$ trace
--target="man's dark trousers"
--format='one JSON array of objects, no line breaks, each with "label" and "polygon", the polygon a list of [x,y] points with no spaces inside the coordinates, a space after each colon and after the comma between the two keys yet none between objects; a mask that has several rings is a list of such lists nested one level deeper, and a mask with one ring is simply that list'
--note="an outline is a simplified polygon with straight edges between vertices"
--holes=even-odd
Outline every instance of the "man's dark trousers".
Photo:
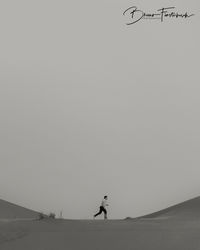
[{"label": "man's dark trousers", "polygon": [[104,219],[107,219],[107,210],[102,206],[100,206],[99,212],[93,216],[95,217],[99,215],[103,212],[104,214]]}]

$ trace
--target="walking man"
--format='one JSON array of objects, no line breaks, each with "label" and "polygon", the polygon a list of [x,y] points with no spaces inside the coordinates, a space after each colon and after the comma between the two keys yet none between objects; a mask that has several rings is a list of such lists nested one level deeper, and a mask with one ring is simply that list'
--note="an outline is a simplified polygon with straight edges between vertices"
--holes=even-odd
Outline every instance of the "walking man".
[{"label": "walking man", "polygon": [[107,219],[107,213],[106,206],[108,206],[107,201],[108,197],[106,196],[104,196],[104,198],[101,203],[101,205],[99,209],[99,212],[98,213],[94,215],[94,218],[99,215],[103,212],[104,214],[104,219]]}]

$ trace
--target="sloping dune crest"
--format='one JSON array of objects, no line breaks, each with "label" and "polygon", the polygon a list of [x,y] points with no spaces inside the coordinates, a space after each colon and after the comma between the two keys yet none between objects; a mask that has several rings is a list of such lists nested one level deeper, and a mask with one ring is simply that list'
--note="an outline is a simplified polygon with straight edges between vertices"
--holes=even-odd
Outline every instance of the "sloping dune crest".
[{"label": "sloping dune crest", "polygon": [[157,219],[155,218],[177,219],[200,219],[200,197],[196,197],[196,198],[191,199],[183,202],[176,205],[171,206],[167,208],[150,214],[140,217],[138,218],[152,218]]},{"label": "sloping dune crest", "polygon": [[38,218],[38,212],[25,208],[21,206],[17,205],[14,204],[1,199],[0,200],[0,220],[9,220],[26,219],[34,219]]}]

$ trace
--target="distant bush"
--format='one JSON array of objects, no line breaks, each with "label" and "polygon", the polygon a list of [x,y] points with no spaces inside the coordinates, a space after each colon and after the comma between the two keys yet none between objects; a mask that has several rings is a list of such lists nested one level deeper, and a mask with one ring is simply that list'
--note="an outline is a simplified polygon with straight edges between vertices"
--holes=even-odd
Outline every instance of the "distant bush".
[{"label": "distant bush", "polygon": [[50,217],[48,218],[55,219],[56,216],[55,213],[51,213],[47,216]]},{"label": "distant bush", "polygon": [[133,218],[131,217],[126,217],[125,220],[129,220]]},{"label": "distant bush", "polygon": [[46,216],[44,213],[40,212],[39,215],[39,220],[41,220],[47,217]]},{"label": "distant bush", "polygon": [[46,218],[55,219],[56,216],[54,212],[53,214],[52,212],[47,215],[41,212],[39,213],[38,214],[38,219],[41,220],[42,220]]}]

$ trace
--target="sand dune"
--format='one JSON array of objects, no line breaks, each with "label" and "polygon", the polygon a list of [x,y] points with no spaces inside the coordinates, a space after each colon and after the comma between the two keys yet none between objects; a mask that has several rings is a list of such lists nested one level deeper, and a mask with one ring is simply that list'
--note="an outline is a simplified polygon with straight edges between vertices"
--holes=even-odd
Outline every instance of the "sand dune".
[{"label": "sand dune", "polygon": [[155,218],[182,219],[200,219],[200,197],[198,197],[193,199],[192,199],[167,208],[157,212],[150,214],[146,215],[140,218]]},{"label": "sand dune", "polygon": [[0,200],[0,218],[1,222],[3,219],[4,221],[9,220],[26,219],[34,219],[38,218],[38,212],[36,212],[32,210],[14,204],[1,199]]},{"label": "sand dune", "polygon": [[[136,220],[66,220],[52,219],[21,221],[0,222],[0,250],[67,250],[117,250],[200,250],[200,228],[199,203],[200,197],[192,200],[188,201]],[[163,215],[165,220],[157,218],[162,218]]]}]

